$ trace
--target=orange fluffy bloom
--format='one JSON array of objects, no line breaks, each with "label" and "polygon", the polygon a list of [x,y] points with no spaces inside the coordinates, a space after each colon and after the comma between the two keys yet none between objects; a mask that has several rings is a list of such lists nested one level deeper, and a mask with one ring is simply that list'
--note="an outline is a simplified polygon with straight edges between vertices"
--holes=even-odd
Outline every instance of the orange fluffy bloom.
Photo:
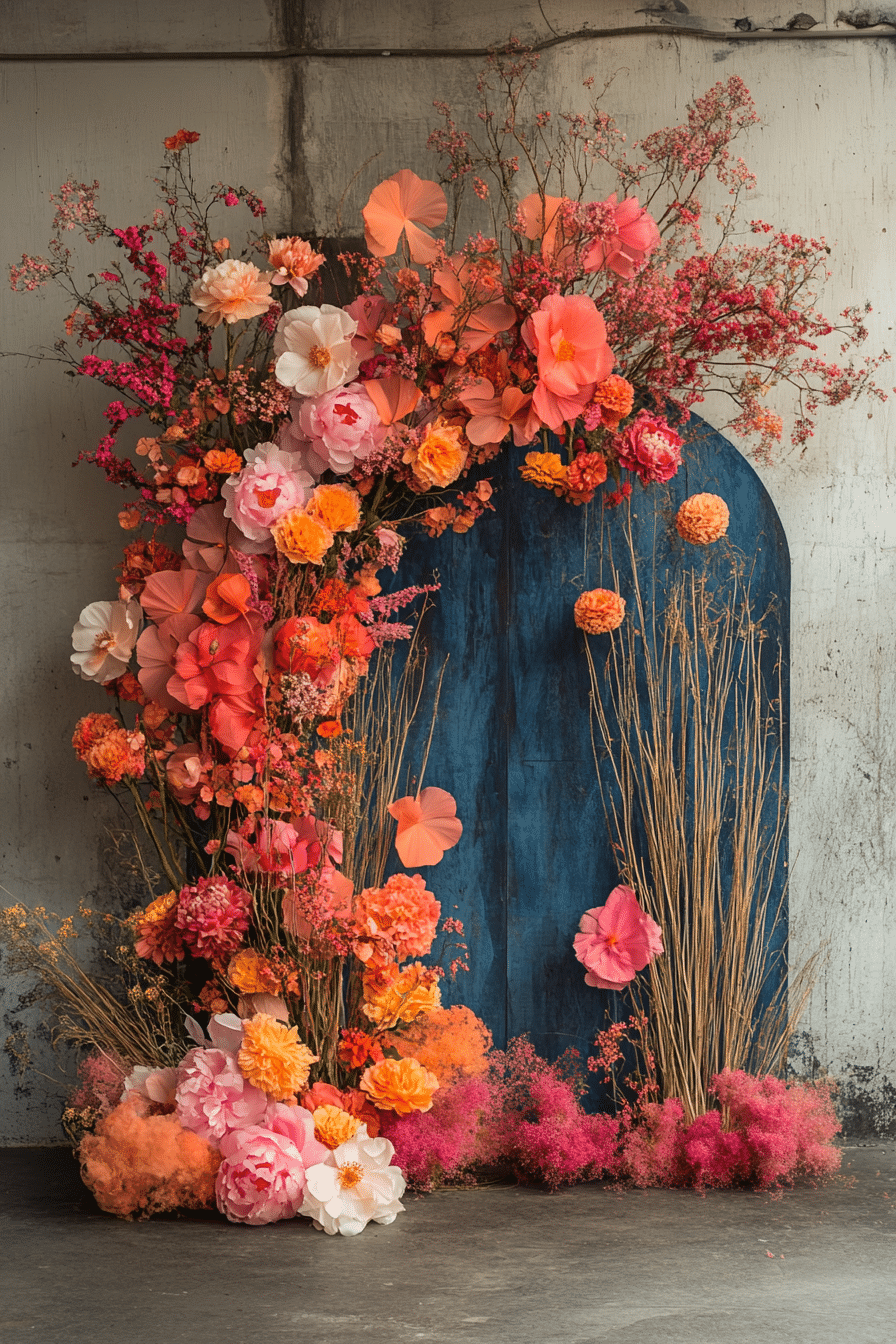
[{"label": "orange fluffy bloom", "polygon": [[338,720],[330,719],[321,722],[317,727],[316,731],[318,736],[322,738],[332,738],[342,735],[343,729]]},{"label": "orange fluffy bloom", "polygon": [[233,449],[226,450],[212,449],[204,454],[203,463],[207,470],[215,474],[232,475],[238,473],[244,464],[241,458]]},{"label": "orange fluffy bloom", "polygon": [[279,518],[271,529],[277,550],[295,564],[321,564],[334,539],[332,532],[319,520],[299,508],[293,508]]},{"label": "orange fluffy bloom", "polygon": [[137,955],[161,965],[166,961],[184,960],[185,950],[180,931],[175,924],[178,910],[178,894],[172,890],[155,899],[135,921]]},{"label": "orange fluffy bloom", "polygon": [[406,460],[411,460],[414,476],[426,486],[444,488],[456,480],[462,471],[467,459],[467,451],[461,440],[461,430],[439,419],[428,428],[418,448],[409,450]]},{"label": "orange fluffy bloom", "polygon": [[343,1029],[337,1055],[338,1059],[350,1068],[362,1068],[371,1060],[377,1062],[383,1058],[383,1050],[373,1036],[357,1028]]},{"label": "orange fluffy bloom", "polygon": [[360,1127],[362,1121],[335,1105],[324,1105],[315,1109],[312,1114],[315,1128],[314,1133],[316,1140],[331,1149],[335,1149],[355,1135]]},{"label": "orange fluffy bloom", "polygon": [[356,491],[343,484],[324,484],[317,487],[314,491],[307,507],[309,515],[319,520],[331,533],[350,532],[356,530],[360,521],[360,498]]},{"label": "orange fluffy bloom", "polygon": [[409,1024],[422,1015],[430,1013],[442,1005],[437,971],[415,962],[401,970],[395,962],[382,967],[368,967],[363,975],[364,1013],[381,1031],[395,1027],[399,1021]]},{"label": "orange fluffy bloom", "polygon": [[244,994],[263,993],[278,993],[280,989],[280,981],[265,957],[253,949],[243,948],[232,957],[227,968],[227,977],[233,987]]},{"label": "orange fluffy bloom", "polygon": [[443,1087],[453,1086],[464,1078],[481,1075],[488,1066],[488,1055],[493,1043],[492,1036],[487,1026],[467,1007],[458,1005],[448,1008],[440,1007],[390,1037],[390,1043],[404,1057],[415,1057],[424,1068],[432,1071],[440,1080]]},{"label": "orange fluffy bloom", "polygon": [[720,539],[727,530],[730,516],[728,506],[721,497],[710,493],[701,493],[689,497],[681,504],[676,517],[676,528],[679,534],[684,540],[697,545],[710,544]]},{"label": "orange fluffy bloom", "polygon": [[424,1112],[431,1109],[434,1093],[439,1087],[439,1080],[412,1056],[398,1060],[387,1059],[366,1069],[360,1081],[360,1087],[379,1110],[391,1110],[404,1116],[418,1110]]},{"label": "orange fluffy bloom", "polygon": [[588,634],[600,634],[609,632],[621,625],[625,615],[625,601],[615,591],[604,589],[596,589],[584,593],[577,599],[574,609],[575,624]]},{"label": "orange fluffy bloom", "polygon": [[[360,959],[373,965],[384,965],[390,961],[401,962],[409,957],[427,955],[435,937],[441,906],[420,875],[396,874],[389,878],[384,887],[364,889],[356,899],[355,911],[358,934],[355,950]],[[385,948],[390,949],[390,955],[384,955]]]},{"label": "orange fluffy bloom", "polygon": [[557,453],[542,453],[533,451],[527,454],[523,465],[519,469],[523,479],[541,488],[552,490],[559,498],[565,493],[568,482],[568,470]]},{"label": "orange fluffy bloom", "polygon": [[247,1081],[266,1092],[276,1101],[292,1100],[295,1094],[306,1087],[311,1064],[319,1060],[299,1039],[297,1026],[289,1027],[267,1014],[259,1013],[243,1023],[243,1043],[238,1056],[239,1067]]},{"label": "orange fluffy bloom", "polygon": [[72,739],[72,744],[79,758],[84,760],[89,750],[104,737],[113,732],[119,731],[119,725],[116,719],[107,714],[91,713],[78,720]]},{"label": "orange fluffy bloom", "polygon": [[630,414],[634,403],[634,388],[627,380],[617,375],[612,375],[597,385],[592,396],[592,402],[601,408],[601,423],[610,428],[616,429],[621,421]]}]

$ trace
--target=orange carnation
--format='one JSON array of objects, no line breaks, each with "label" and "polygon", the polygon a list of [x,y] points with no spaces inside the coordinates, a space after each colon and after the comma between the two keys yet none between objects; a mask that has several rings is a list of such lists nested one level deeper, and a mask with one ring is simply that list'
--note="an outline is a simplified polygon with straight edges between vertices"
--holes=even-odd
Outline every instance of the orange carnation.
[{"label": "orange carnation", "polygon": [[356,1134],[361,1125],[361,1120],[335,1105],[328,1105],[316,1107],[312,1114],[315,1128],[314,1135],[318,1141],[331,1150],[346,1142]]},{"label": "orange carnation", "polygon": [[488,1066],[488,1055],[493,1043],[492,1036],[487,1026],[468,1007],[457,1005],[449,1008],[439,1007],[390,1037],[390,1043],[403,1057],[415,1057],[424,1068],[432,1071],[440,1080],[443,1087],[453,1086],[464,1078],[481,1075]]},{"label": "orange carnation", "polygon": [[680,536],[686,541],[696,545],[706,545],[719,540],[727,531],[730,516],[728,506],[721,497],[710,493],[701,493],[689,497],[681,504],[676,517],[676,528]]},{"label": "orange carnation", "polygon": [[227,450],[213,449],[204,454],[203,463],[207,470],[216,474],[230,475],[237,474],[243,466],[243,462],[240,456],[231,449]]},{"label": "orange carnation", "polygon": [[400,1022],[410,1023],[422,1015],[430,1013],[441,1006],[439,979],[436,971],[415,962],[401,970],[395,962],[382,967],[368,967],[363,975],[364,1013],[381,1031],[393,1028]]},{"label": "orange carnation", "polygon": [[281,987],[279,979],[264,956],[253,949],[244,948],[232,957],[227,968],[227,977],[233,987],[244,994],[265,993],[278,993]]},{"label": "orange carnation", "polygon": [[568,481],[568,470],[557,453],[542,453],[533,451],[527,454],[523,465],[519,469],[523,479],[539,487],[552,490],[559,497],[565,493]]},{"label": "orange carnation", "polygon": [[634,388],[627,380],[617,375],[612,375],[597,385],[592,396],[592,402],[601,408],[601,423],[610,428],[616,429],[621,421],[630,414],[634,403]]},{"label": "orange carnation", "polygon": [[461,440],[461,430],[439,419],[428,428],[419,446],[410,450],[405,459],[411,461],[414,475],[426,486],[444,488],[456,480],[462,471],[467,459],[467,451]]},{"label": "orange carnation", "polygon": [[238,1055],[238,1063],[243,1076],[252,1084],[268,1093],[276,1101],[288,1101],[306,1087],[311,1064],[319,1060],[298,1038],[298,1027],[289,1027],[267,1014],[260,1013],[243,1022],[243,1044]]},{"label": "orange carnation", "polygon": [[272,526],[271,531],[277,550],[295,564],[321,564],[334,539],[332,532],[319,520],[298,507],[294,507],[281,516]]},{"label": "orange carnation", "polygon": [[393,1110],[402,1116],[417,1111],[425,1112],[431,1109],[434,1093],[439,1087],[439,1080],[413,1057],[398,1060],[387,1059],[366,1069],[361,1078],[360,1087],[379,1110]]},{"label": "orange carnation", "polygon": [[590,634],[600,634],[609,632],[621,625],[625,614],[625,601],[615,591],[604,589],[597,589],[582,593],[575,603],[574,616],[576,626]]},{"label": "orange carnation", "polygon": [[326,484],[316,487],[306,509],[310,516],[318,519],[332,533],[356,531],[360,521],[360,498],[355,490],[343,484]]}]

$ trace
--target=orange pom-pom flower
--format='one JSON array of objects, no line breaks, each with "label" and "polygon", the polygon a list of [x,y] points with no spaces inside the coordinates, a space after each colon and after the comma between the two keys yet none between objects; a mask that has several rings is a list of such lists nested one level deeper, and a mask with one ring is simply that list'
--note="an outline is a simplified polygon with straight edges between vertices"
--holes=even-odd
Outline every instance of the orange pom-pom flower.
[{"label": "orange pom-pom flower", "polygon": [[267,1014],[260,1013],[243,1023],[243,1043],[238,1056],[239,1067],[246,1080],[266,1092],[276,1101],[294,1100],[295,1094],[306,1087],[311,1064],[319,1059],[298,1038],[298,1027],[288,1027]]},{"label": "orange pom-pom flower", "polygon": [[387,1059],[366,1069],[361,1079],[360,1087],[379,1110],[391,1110],[404,1116],[418,1110],[424,1112],[431,1109],[434,1093],[439,1087],[438,1079],[421,1065],[417,1059],[410,1057],[401,1059]]},{"label": "orange pom-pom flower", "polygon": [[625,601],[616,591],[605,589],[597,589],[582,593],[575,603],[574,616],[576,626],[589,634],[600,634],[609,632],[621,625],[625,615]]},{"label": "orange pom-pom flower", "polygon": [[679,508],[676,518],[676,528],[680,536],[687,542],[697,545],[707,545],[719,540],[727,531],[730,516],[728,506],[721,497],[710,493],[700,493],[685,499]]}]

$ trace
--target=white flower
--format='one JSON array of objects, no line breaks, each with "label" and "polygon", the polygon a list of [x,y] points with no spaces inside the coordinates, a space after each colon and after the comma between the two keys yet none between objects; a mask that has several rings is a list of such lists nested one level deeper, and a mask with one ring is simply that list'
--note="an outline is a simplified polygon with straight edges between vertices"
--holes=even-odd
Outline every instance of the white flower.
[{"label": "white flower", "polygon": [[389,1165],[395,1149],[387,1139],[368,1137],[366,1125],[362,1125],[353,1137],[329,1153],[326,1160],[306,1170],[307,1183],[300,1214],[311,1218],[317,1228],[329,1234],[356,1235],[371,1221],[382,1224],[390,1224],[404,1207],[399,1201],[407,1186],[400,1169]]},{"label": "white flower", "polygon": [[338,388],[353,379],[359,370],[360,362],[351,344],[351,338],[357,330],[357,322],[340,308],[325,304],[320,307],[304,306],[285,313],[279,321],[274,342],[274,351],[277,356],[275,371],[278,380],[301,395],[314,396]]},{"label": "white flower", "polygon": [[139,601],[94,602],[83,609],[73,631],[72,640],[75,652],[70,656],[74,669],[83,679],[106,683],[122,675],[127,669],[139,632],[142,614]]}]

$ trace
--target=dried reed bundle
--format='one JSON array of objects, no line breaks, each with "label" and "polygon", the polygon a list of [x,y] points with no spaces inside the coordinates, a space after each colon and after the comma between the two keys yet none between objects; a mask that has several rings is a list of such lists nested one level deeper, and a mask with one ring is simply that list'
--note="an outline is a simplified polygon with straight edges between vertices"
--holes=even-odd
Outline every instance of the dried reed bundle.
[{"label": "dried reed bundle", "polygon": [[[645,990],[633,989],[639,1009],[649,1010],[648,1045],[655,1055],[663,1096],[680,1098],[689,1120],[712,1105],[707,1089],[712,1075],[726,1068],[764,1072],[782,1069],[788,1042],[811,988],[812,966],[805,968],[788,1008],[782,921],[786,882],[780,882],[787,813],[780,652],[768,647],[764,619],[752,613],[749,580],[732,560],[732,577],[715,591],[706,573],[687,572],[672,579],[661,618],[642,591],[630,528],[625,583],[631,593],[633,616],[614,635],[605,667],[599,669],[586,637],[593,717],[592,738],[605,811],[625,881],[637,891],[642,906],[662,927],[666,952],[650,964]],[[616,588],[621,578],[611,558]]]}]

